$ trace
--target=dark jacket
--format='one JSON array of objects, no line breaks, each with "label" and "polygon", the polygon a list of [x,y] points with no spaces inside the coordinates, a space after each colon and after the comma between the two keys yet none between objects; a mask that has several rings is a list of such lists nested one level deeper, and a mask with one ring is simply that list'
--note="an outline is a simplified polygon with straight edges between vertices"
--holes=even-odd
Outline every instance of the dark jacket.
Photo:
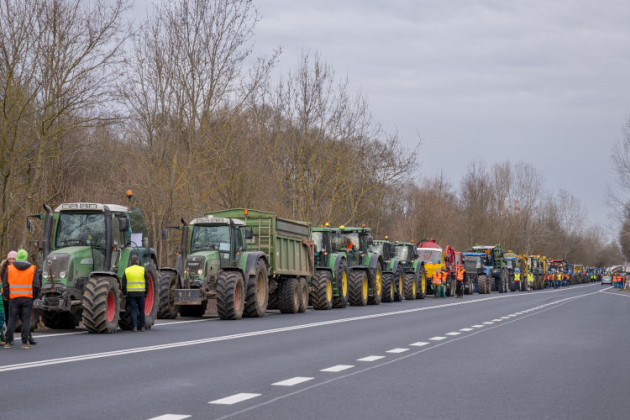
[{"label": "dark jacket", "polygon": [[[8,272],[8,268],[2,276],[2,292],[4,300],[9,300],[9,293]],[[33,276],[33,297],[36,298],[39,294],[41,288],[41,284],[39,276],[36,270]],[[28,269],[32,265],[26,261],[15,261],[13,264],[15,268],[22,271]]]},{"label": "dark jacket", "polygon": [[122,281],[122,291],[123,295],[126,295],[130,297],[139,297],[143,296],[146,297],[148,296],[149,284],[147,272],[145,267],[144,275],[145,283],[145,291],[143,292],[127,292],[127,283],[126,274],[123,274]]}]

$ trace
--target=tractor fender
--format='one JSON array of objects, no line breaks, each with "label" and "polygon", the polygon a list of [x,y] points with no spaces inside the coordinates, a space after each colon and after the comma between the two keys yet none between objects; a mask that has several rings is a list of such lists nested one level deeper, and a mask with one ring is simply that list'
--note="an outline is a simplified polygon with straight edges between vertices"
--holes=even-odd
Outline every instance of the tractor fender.
[{"label": "tractor fender", "polygon": [[398,270],[399,265],[400,261],[399,260],[395,260],[392,267],[392,273],[396,273]]},{"label": "tractor fender", "polygon": [[244,278],[245,280],[249,280],[252,277],[257,275],[256,270],[258,261],[262,259],[267,267],[268,270],[270,266],[267,260],[265,253],[260,251],[256,251],[254,252],[248,252],[244,268],[241,268],[243,272]]},{"label": "tractor fender", "polygon": [[338,290],[340,290],[341,286],[341,278],[339,270],[341,265],[341,261],[345,259],[344,255],[340,254],[337,254],[334,263],[334,268],[332,271],[333,281],[335,281]]},{"label": "tractor fender", "polygon": [[179,272],[175,268],[167,267],[163,267],[158,270],[158,273],[166,272],[174,274],[176,278],[176,288],[179,288],[181,285],[181,276]]},{"label": "tractor fender", "polygon": [[371,287],[375,287],[375,280],[376,268],[379,262],[381,263],[381,272],[383,268],[383,262],[381,257],[379,254],[378,258],[374,258],[375,255],[373,253],[372,259],[371,257],[369,262],[368,269],[368,277]]},{"label": "tractor fender", "polygon": [[159,269],[157,254],[154,248],[150,248],[150,251],[151,259],[155,265],[157,271],[158,267]]},{"label": "tractor fender", "polygon": [[122,280],[120,279],[116,273],[109,271],[94,271],[90,273],[90,277],[95,275],[100,276],[106,276],[115,278],[118,284],[119,288],[123,289],[122,288]]}]

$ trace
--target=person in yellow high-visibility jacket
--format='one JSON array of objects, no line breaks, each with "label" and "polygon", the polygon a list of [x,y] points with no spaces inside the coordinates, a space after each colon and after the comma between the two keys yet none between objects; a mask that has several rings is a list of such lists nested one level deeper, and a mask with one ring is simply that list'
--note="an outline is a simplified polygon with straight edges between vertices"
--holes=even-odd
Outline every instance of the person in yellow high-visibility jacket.
[{"label": "person in yellow high-visibility jacket", "polygon": [[130,266],[126,268],[122,280],[122,286],[123,294],[130,307],[130,315],[133,327],[133,331],[138,331],[138,317],[140,321],[140,331],[146,330],[145,315],[145,301],[148,291],[148,277],[145,268],[139,265],[139,259],[137,255],[133,255],[130,260]]},{"label": "person in yellow high-visibility jacket", "polygon": [[533,291],[534,281],[534,277],[533,273],[528,273],[527,276],[527,290],[528,292],[532,292]]}]

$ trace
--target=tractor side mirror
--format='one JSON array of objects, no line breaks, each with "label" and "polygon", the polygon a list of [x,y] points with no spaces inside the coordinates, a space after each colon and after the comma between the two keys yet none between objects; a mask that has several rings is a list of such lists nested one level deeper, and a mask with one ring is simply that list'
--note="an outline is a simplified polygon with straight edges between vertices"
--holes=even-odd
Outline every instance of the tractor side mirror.
[{"label": "tractor side mirror", "polygon": [[245,233],[245,239],[248,240],[249,240],[253,239],[254,235],[253,232],[253,228],[246,228]]},{"label": "tractor side mirror", "polygon": [[31,220],[29,219],[27,219],[27,228],[30,234],[32,235],[33,231],[33,225]]},{"label": "tractor side mirror", "polygon": [[161,234],[162,239],[164,240],[168,239],[168,229],[162,229]]},{"label": "tractor side mirror", "polygon": [[118,225],[119,231],[124,232],[126,232],[127,231],[129,226],[128,221],[129,220],[125,217],[119,217],[118,220]]}]

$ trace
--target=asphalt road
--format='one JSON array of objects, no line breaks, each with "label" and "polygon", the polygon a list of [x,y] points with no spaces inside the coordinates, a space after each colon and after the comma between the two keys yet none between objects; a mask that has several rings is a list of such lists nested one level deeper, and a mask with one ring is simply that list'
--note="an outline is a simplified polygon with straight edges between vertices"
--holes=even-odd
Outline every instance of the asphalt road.
[{"label": "asphalt road", "polygon": [[37,333],[39,344],[30,351],[18,347],[0,351],[0,418],[85,419],[271,419],[524,419],[630,419],[630,295],[598,284],[535,292],[465,296],[463,301],[453,298],[412,301],[287,315],[270,312],[264,318],[229,321],[185,319],[160,323],[148,332],[121,332],[111,335],[91,335],[82,331]]}]

